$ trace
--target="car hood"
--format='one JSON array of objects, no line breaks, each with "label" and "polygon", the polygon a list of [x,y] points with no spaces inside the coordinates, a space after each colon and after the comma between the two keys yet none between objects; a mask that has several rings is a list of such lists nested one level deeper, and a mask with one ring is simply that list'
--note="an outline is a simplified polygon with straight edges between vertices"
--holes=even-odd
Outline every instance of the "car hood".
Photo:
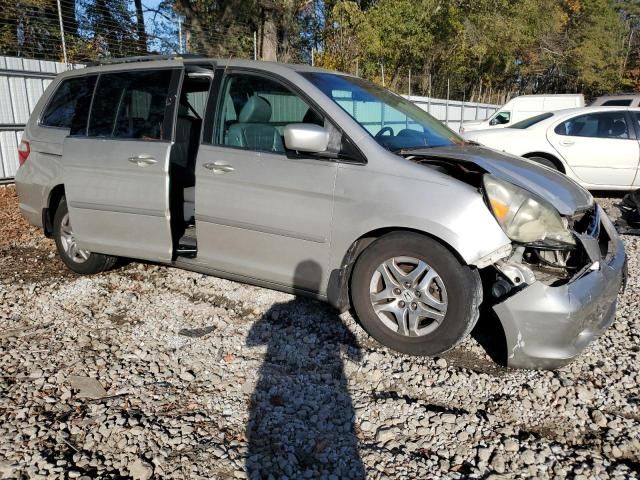
[{"label": "car hood", "polygon": [[518,186],[544,199],[556,208],[561,215],[573,215],[592,206],[593,198],[589,192],[564,174],[526,159],[475,145],[453,146],[410,150],[411,155],[428,157],[455,162],[471,162],[496,177]]}]

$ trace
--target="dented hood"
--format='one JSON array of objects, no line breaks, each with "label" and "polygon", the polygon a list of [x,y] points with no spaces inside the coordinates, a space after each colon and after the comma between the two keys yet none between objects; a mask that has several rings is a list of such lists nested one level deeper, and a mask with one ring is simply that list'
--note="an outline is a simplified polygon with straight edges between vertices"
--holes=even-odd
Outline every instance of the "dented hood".
[{"label": "dented hood", "polygon": [[550,203],[558,210],[561,215],[572,215],[593,205],[593,197],[587,190],[565,175],[559,172],[523,158],[500,152],[483,147],[469,144],[444,147],[439,147],[420,149],[411,149],[411,155],[435,158],[443,161],[462,162],[472,163],[498,178],[509,182],[533,193]]}]

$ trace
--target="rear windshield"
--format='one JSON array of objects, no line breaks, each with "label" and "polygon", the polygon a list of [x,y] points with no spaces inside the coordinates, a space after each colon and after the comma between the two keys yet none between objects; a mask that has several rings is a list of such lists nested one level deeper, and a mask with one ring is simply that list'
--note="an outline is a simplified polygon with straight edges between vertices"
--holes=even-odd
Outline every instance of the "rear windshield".
[{"label": "rear windshield", "polygon": [[609,100],[603,103],[602,106],[630,106],[632,101],[631,99],[619,99],[617,100]]},{"label": "rear windshield", "polygon": [[554,114],[550,112],[546,112],[526,119],[516,123],[507,128],[525,129],[530,127],[540,122],[553,116]]}]

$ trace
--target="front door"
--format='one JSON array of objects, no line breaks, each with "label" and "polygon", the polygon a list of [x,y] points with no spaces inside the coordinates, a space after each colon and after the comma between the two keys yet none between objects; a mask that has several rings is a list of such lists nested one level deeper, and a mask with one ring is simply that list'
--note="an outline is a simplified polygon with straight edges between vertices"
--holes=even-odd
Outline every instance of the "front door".
[{"label": "front door", "polygon": [[231,73],[223,80],[216,123],[216,131],[199,150],[196,167],[196,226],[198,242],[197,261],[218,270],[278,284],[316,292],[326,283],[329,253],[334,184],[337,170],[336,162],[317,158],[293,156],[285,151],[282,135],[283,129],[288,123],[310,123],[323,124],[323,119],[298,95],[278,81],[251,74]]},{"label": "front door", "polygon": [[564,121],[549,131],[547,135],[550,142],[560,154],[582,182],[593,185],[628,187],[633,183],[640,160],[640,147],[632,125],[628,121],[625,110],[613,110],[579,115]]},{"label": "front door", "polygon": [[65,191],[72,227],[81,247],[95,252],[158,261],[171,261],[172,243],[169,208],[169,176],[168,172],[175,90],[180,74],[176,69],[160,70],[145,70],[103,74],[98,79],[87,127],[65,139],[63,160]]}]

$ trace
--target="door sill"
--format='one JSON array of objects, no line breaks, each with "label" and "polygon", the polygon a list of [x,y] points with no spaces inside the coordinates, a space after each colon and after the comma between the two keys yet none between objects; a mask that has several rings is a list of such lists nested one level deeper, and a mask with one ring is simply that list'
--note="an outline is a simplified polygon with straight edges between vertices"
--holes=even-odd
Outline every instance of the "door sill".
[{"label": "door sill", "polygon": [[312,298],[327,302],[327,296],[323,294],[278,283],[268,281],[215,269],[198,262],[196,257],[181,256],[171,263],[173,266],[187,270],[241,283],[248,284],[295,295],[299,295]]}]

